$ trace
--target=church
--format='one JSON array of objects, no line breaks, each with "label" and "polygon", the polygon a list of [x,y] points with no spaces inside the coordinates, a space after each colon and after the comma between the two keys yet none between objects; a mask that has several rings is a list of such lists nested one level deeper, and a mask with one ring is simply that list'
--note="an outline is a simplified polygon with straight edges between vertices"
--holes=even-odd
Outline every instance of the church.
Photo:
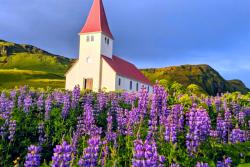
[{"label": "church", "polygon": [[82,90],[86,89],[96,91],[104,90],[111,91],[119,91],[138,92],[143,86],[150,92],[152,92],[152,85],[148,79],[138,70],[136,66],[129,62],[117,56],[113,55],[113,50],[114,38],[110,30],[106,16],[102,0],[94,0],[93,4],[84,26],[79,34],[80,38],[79,57],[69,70],[65,73],[66,79],[66,90],[72,90],[78,84]]}]

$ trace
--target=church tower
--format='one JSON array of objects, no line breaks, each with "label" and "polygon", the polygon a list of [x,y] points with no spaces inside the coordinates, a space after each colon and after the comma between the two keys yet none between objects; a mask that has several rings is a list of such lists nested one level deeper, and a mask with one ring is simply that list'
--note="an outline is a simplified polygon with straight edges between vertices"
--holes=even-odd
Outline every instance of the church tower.
[{"label": "church tower", "polygon": [[101,90],[101,78],[102,62],[101,55],[106,56],[112,59],[113,51],[113,39],[114,39],[109,27],[104,8],[102,0],[94,0],[93,4],[90,11],[86,22],[80,33],[79,32],[80,38],[79,63],[80,69],[83,65],[85,69],[89,69],[87,74],[90,76],[81,76],[87,79],[91,79],[93,83],[92,90]]}]

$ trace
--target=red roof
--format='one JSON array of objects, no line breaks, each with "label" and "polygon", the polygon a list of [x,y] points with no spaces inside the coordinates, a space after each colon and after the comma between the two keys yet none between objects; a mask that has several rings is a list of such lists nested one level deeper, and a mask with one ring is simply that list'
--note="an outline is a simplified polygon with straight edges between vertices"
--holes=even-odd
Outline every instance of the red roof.
[{"label": "red roof", "polygon": [[152,85],[150,81],[138,70],[136,66],[116,56],[113,56],[112,59],[108,57],[104,56],[101,57],[111,66],[111,67],[117,74],[122,76],[136,80],[142,82],[142,83]]},{"label": "red roof", "polygon": [[109,37],[113,39],[113,36],[110,30],[106,16],[104,8],[102,1],[103,0],[94,0],[92,7],[89,14],[86,22],[83,28],[80,33],[80,34],[83,33],[98,32],[102,32]]}]

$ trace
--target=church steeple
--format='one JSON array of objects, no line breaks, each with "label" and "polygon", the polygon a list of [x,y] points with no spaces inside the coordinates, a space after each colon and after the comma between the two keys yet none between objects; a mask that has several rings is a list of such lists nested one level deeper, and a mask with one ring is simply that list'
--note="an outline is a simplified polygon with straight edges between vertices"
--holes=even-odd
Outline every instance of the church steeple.
[{"label": "church steeple", "polygon": [[110,30],[106,16],[102,0],[94,0],[92,7],[89,14],[86,22],[80,33],[81,34],[89,33],[94,32],[101,32],[110,38],[113,39],[113,36]]}]

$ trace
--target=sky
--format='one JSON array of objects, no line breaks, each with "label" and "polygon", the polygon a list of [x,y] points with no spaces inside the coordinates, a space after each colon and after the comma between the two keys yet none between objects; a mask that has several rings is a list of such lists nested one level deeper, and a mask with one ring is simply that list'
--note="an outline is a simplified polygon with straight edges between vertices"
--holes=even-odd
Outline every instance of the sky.
[{"label": "sky", "polygon": [[[114,44],[114,54],[132,62],[140,68],[158,67],[162,67],[186,64],[207,64],[214,68],[226,79],[241,79],[250,88],[250,0],[158,0],[103,0],[110,27],[115,39]],[[93,0],[1,0],[0,9],[0,39],[25,44],[31,44],[50,52],[56,54],[73,58],[78,58],[79,38],[78,34],[83,26],[91,6]]]}]

